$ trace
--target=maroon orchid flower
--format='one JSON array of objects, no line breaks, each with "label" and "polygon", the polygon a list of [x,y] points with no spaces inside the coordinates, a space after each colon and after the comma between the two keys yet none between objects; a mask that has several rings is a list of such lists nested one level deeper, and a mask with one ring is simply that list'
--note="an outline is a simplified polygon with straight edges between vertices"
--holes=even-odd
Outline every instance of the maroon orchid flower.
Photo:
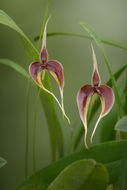
[{"label": "maroon orchid flower", "polygon": [[77,102],[80,115],[82,121],[85,129],[85,133],[84,140],[86,148],[88,148],[86,141],[87,133],[87,114],[89,105],[92,100],[93,97],[97,95],[99,95],[101,102],[102,106],[102,110],[98,119],[96,123],[93,131],[91,137],[91,142],[92,144],[93,137],[99,122],[101,119],[103,117],[108,114],[112,107],[114,102],[114,94],[111,88],[105,85],[100,85],[100,78],[98,70],[96,57],[95,54],[93,47],[92,46],[93,64],[93,70],[92,81],[93,85],[88,84],[82,87],[78,93],[77,98]]},{"label": "maroon orchid flower", "polygon": [[[63,100],[63,95],[64,81],[63,68],[61,64],[58,61],[54,60],[49,60],[48,57],[48,53],[46,47],[46,37],[47,33],[46,32],[47,28],[47,24],[49,19],[48,19],[45,25],[44,32],[43,31],[42,48],[40,54],[40,61],[35,62],[31,64],[30,64],[29,68],[29,72],[32,78],[37,85],[41,88],[48,93],[53,96],[54,100],[55,99],[59,106],[62,111],[63,115],[64,116],[66,117],[69,123],[70,123],[70,121],[66,114],[65,115]],[[44,82],[45,70],[47,70],[54,78],[58,84],[59,86],[61,98],[61,105],[60,103],[55,95],[50,91],[44,87],[43,82]]]}]

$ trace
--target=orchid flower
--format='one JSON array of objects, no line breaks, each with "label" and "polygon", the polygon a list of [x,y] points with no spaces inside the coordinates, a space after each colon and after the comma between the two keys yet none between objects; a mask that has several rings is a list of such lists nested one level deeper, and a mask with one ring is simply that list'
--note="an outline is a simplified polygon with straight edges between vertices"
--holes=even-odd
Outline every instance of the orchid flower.
[{"label": "orchid flower", "polygon": [[84,142],[87,149],[88,147],[86,142],[87,132],[87,114],[89,105],[93,97],[97,95],[100,97],[101,102],[102,106],[102,110],[98,119],[95,125],[90,139],[92,144],[94,134],[98,125],[98,124],[102,117],[103,117],[108,114],[112,107],[114,103],[114,94],[111,88],[105,85],[100,85],[100,78],[97,65],[97,62],[94,50],[92,45],[93,66],[93,70],[92,81],[93,85],[87,84],[80,89],[77,96],[77,102],[80,115],[82,121],[85,129]]},{"label": "orchid flower", "polygon": [[[65,115],[63,100],[63,95],[64,81],[63,68],[61,64],[58,61],[54,60],[49,60],[48,57],[48,53],[46,47],[46,39],[47,31],[46,33],[47,28],[47,24],[49,19],[48,19],[45,25],[44,31],[43,33],[42,46],[40,54],[40,60],[32,63],[29,67],[29,72],[32,78],[37,85],[45,91],[51,95],[52,95],[54,99],[55,99],[59,106],[62,111],[63,115],[63,117],[64,115],[70,124],[70,121],[66,114]],[[61,98],[61,105],[60,103],[56,96],[52,92],[45,88],[43,84],[44,84],[45,70],[47,70],[54,78],[58,84],[59,86]]]}]

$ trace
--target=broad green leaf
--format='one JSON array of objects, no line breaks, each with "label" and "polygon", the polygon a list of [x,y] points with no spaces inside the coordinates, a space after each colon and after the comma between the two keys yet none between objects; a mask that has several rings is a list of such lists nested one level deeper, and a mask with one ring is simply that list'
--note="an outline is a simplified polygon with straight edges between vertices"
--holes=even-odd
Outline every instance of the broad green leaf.
[{"label": "broad green leaf", "polygon": [[6,161],[4,158],[0,157],[0,168],[4,166],[4,164],[5,166],[7,162]]},{"label": "broad green leaf", "polygon": [[[62,130],[59,122],[57,117],[54,100],[52,96],[42,91],[41,96],[41,100],[45,113],[48,124],[48,125],[50,140],[52,155],[52,160],[55,160],[56,148],[56,144],[59,140],[59,144],[62,148],[60,149],[63,150],[63,136],[61,130]],[[24,33],[17,25],[4,11],[0,10],[0,23],[9,27],[16,31],[20,36],[22,40],[27,54],[30,61],[31,62],[32,62],[39,59],[39,53],[28,38]],[[46,86],[44,86],[50,90],[51,90],[50,82],[49,81],[47,73],[45,79],[47,79]],[[61,156],[63,153],[64,152],[61,152]],[[59,134],[59,138],[58,136]]]},{"label": "broad green leaf", "polygon": [[2,64],[10,67],[18,72],[25,77],[29,79],[30,77],[27,71],[21,66],[13,61],[12,61],[8,59],[0,59],[0,64]]},{"label": "broad green leaf", "polygon": [[[36,174],[36,182],[40,188],[38,189],[44,190],[48,189],[47,188],[50,184],[57,176],[62,170],[70,164],[74,162],[82,159],[89,158],[96,160],[96,161],[104,164],[104,165],[108,167],[106,168],[112,170],[112,168],[116,170],[114,171],[118,171],[119,162],[117,165],[116,162],[122,159],[122,157],[124,150],[127,145],[127,140],[123,140],[121,141],[108,142],[93,146],[87,150],[88,149],[85,149],[79,152],[75,153],[72,154],[59,160],[48,166],[42,169],[38,172]],[[30,190],[34,187],[34,183],[33,176],[32,176],[20,186],[17,190]],[[111,175],[110,183],[112,183],[112,177],[114,177],[113,179],[113,183],[116,179],[117,181],[118,173],[112,172],[112,174],[115,174],[115,177]],[[113,162],[115,162],[115,166],[113,168]],[[110,168],[110,164],[111,162],[111,166]]]},{"label": "broad green leaf", "polygon": [[113,84],[115,95],[116,100],[118,107],[119,112],[119,116],[121,117],[123,113],[123,111],[121,99],[119,95],[119,93],[115,80],[114,76],[112,71],[107,57],[104,50],[102,43],[100,38],[95,32],[88,24],[84,23],[80,23],[80,24],[82,27],[82,28],[86,30],[94,40],[99,48],[104,58],[109,74]]},{"label": "broad green leaf", "polygon": [[123,132],[127,132],[127,115],[123,116],[120,120],[119,119],[115,126],[115,130],[117,130]]},{"label": "broad green leaf", "polygon": [[105,190],[108,184],[108,173],[105,167],[101,164],[91,159],[84,159],[75,162],[66,167],[56,178],[50,185],[47,190]]},{"label": "broad green leaf", "polygon": [[[81,139],[84,134],[84,128],[82,124],[80,124],[79,129],[79,131],[78,131],[76,136],[75,137],[74,142],[73,149],[74,151],[77,147]],[[88,123],[89,125],[92,120],[97,111],[101,104],[100,105],[100,101],[99,98],[98,98],[92,108],[91,111],[90,117],[88,119]],[[118,80],[122,74],[127,68],[127,64],[126,64],[123,66],[114,73],[114,76],[115,80]],[[105,83],[109,86],[112,87],[112,82],[111,78]],[[104,141],[103,139],[102,143]],[[103,120],[105,119],[104,117]],[[112,134],[112,131],[111,132]],[[110,134],[109,135],[110,137]]]},{"label": "broad green leaf", "polygon": [[121,167],[121,160],[116,160],[118,161],[111,162],[107,164],[105,164],[106,169],[107,168],[109,176],[109,184],[115,184],[113,183],[117,182],[119,176],[119,172]]},{"label": "broad green leaf", "polygon": [[123,153],[123,157],[121,165],[119,179],[118,186],[117,190],[127,190],[127,147],[126,145],[125,152]]}]

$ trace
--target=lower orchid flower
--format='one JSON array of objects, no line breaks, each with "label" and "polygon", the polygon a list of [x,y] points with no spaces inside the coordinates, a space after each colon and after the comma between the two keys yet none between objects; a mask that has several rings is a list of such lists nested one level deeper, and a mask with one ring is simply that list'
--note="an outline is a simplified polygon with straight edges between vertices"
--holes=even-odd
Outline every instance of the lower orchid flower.
[{"label": "lower orchid flower", "polygon": [[97,65],[97,62],[94,50],[92,45],[93,64],[93,70],[92,81],[93,85],[87,84],[81,88],[79,92],[78,93],[77,98],[77,102],[80,115],[82,121],[85,129],[84,141],[86,148],[88,148],[86,140],[87,134],[87,114],[89,105],[93,97],[97,95],[100,97],[101,102],[102,106],[102,110],[98,119],[94,127],[91,137],[91,142],[92,144],[94,134],[98,125],[98,124],[102,117],[103,117],[108,114],[112,107],[114,103],[114,95],[113,90],[109,87],[105,85],[100,85],[100,78]]},{"label": "lower orchid flower", "polygon": [[[63,68],[61,64],[58,61],[54,60],[49,60],[48,57],[48,53],[46,47],[46,39],[47,31],[46,33],[47,27],[48,19],[45,25],[44,31],[43,33],[42,46],[40,54],[40,60],[32,63],[29,67],[29,72],[32,78],[37,85],[41,88],[48,93],[53,96],[54,100],[55,99],[59,106],[62,111],[63,115],[64,116],[66,117],[69,123],[70,123],[70,121],[66,114],[65,115],[63,100],[63,95],[64,81]],[[61,98],[61,105],[57,98],[52,92],[45,88],[43,84],[44,84],[44,80],[45,70],[47,70],[54,78],[58,84],[59,86]]]}]

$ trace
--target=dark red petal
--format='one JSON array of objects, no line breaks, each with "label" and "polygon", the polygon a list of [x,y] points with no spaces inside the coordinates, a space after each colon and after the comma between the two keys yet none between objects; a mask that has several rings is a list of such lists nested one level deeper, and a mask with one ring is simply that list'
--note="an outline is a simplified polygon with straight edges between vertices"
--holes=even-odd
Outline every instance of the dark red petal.
[{"label": "dark red petal", "polygon": [[102,106],[102,110],[101,115],[102,117],[108,114],[108,113],[111,109],[114,103],[114,98],[115,100],[113,90],[109,87],[105,85],[101,85],[99,88],[99,93],[101,100]]},{"label": "dark red petal", "polygon": [[91,142],[92,144],[93,137],[95,132],[98,125],[98,124],[102,118],[103,117],[108,114],[112,107],[114,103],[114,94],[111,88],[105,85],[101,85],[100,88],[99,86],[97,91],[96,91],[100,97],[102,106],[102,110],[100,115],[96,123],[91,136]]},{"label": "dark red petal", "polygon": [[87,147],[86,139],[87,131],[87,116],[88,108],[91,98],[92,97],[94,93],[93,88],[91,85],[86,85],[82,87],[78,93],[77,98],[77,102],[80,115],[82,121],[84,125],[85,131],[85,135],[84,139],[86,147]]},{"label": "dark red petal", "polygon": [[40,56],[40,60],[41,58],[42,63],[46,63],[48,59],[48,53],[46,47],[44,45],[44,47],[41,51]]},{"label": "dark red petal", "polygon": [[94,86],[98,86],[100,83],[100,78],[98,70],[96,56],[94,50],[92,45],[91,44],[92,49],[93,61],[93,70],[92,81]]},{"label": "dark red petal", "polygon": [[47,66],[47,70],[50,72],[57,82],[61,89],[63,89],[64,85],[64,81],[63,68],[61,64],[57,61],[53,60],[49,60],[51,61],[48,61]]},{"label": "dark red petal", "polygon": [[30,64],[29,68],[29,72],[34,81],[39,85],[40,85],[39,80],[38,82],[38,77],[40,73],[41,73],[43,69],[42,68],[42,63],[38,62],[33,62],[35,63]]}]

